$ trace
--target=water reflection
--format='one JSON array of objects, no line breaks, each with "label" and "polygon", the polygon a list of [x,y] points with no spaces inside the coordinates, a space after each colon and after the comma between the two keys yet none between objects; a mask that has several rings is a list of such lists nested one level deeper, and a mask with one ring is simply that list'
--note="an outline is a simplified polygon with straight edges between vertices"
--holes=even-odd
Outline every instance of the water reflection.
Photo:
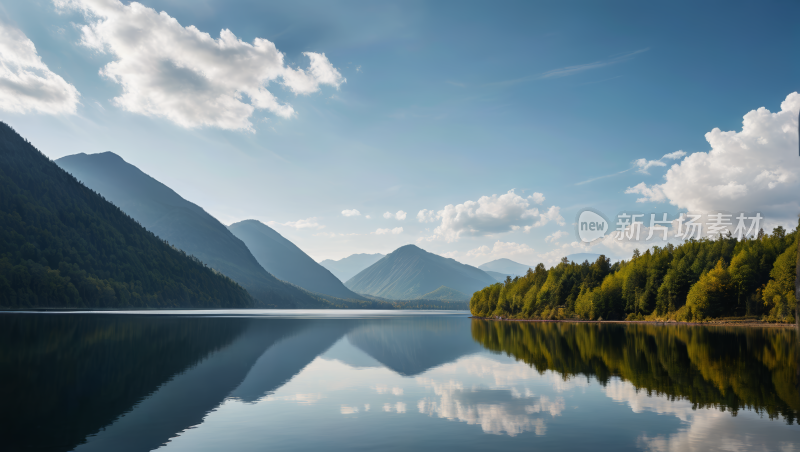
[{"label": "water reflection", "polygon": [[745,407],[767,415],[771,419],[781,417],[792,425],[800,409],[800,394],[798,390],[797,331],[789,328],[761,328],[707,327],[605,324],[495,322],[473,319],[472,324],[472,337],[489,350],[505,353],[532,366],[538,371],[554,370],[565,378],[581,375],[593,377],[605,387],[613,377],[618,377],[650,395],[662,396],[667,400],[683,399],[691,402],[693,409],[712,408],[731,412],[734,416]]},{"label": "water reflection", "polygon": [[138,315],[0,315],[0,451],[150,451],[286,450],[463,449],[593,448],[600,442],[614,449],[684,450],[731,449],[795,450],[798,438],[797,339],[794,330],[780,330],[562,324],[532,324],[470,320],[464,315],[329,318],[236,316]]}]

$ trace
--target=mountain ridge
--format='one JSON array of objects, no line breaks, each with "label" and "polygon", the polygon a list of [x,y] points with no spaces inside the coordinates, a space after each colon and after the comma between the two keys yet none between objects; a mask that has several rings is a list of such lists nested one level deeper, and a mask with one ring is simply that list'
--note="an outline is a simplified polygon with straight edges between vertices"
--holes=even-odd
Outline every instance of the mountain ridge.
[{"label": "mountain ridge", "polygon": [[95,154],[76,154],[56,159],[56,164],[115,205],[147,229],[168,242],[242,285],[264,307],[326,307],[326,301],[281,281],[262,268],[245,244],[216,219],[199,206],[183,198],[173,190],[112,152]]},{"label": "mountain ridge", "polygon": [[273,229],[257,220],[244,220],[227,226],[228,230],[245,244],[261,266],[268,272],[279,279],[316,293],[344,299],[355,299],[365,301],[366,299],[346,288],[343,283],[328,270],[315,261],[292,242],[281,235]]},{"label": "mountain ridge", "polygon": [[472,293],[497,281],[480,269],[425,251],[414,245],[406,245],[397,249],[346,282],[345,286],[358,293],[396,300],[415,299],[434,291],[443,286],[471,296]]}]

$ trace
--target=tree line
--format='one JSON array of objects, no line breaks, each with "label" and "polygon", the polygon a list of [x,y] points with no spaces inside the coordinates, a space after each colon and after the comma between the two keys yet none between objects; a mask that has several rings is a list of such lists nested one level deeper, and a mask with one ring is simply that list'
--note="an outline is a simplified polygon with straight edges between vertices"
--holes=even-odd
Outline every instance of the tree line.
[{"label": "tree line", "polygon": [[473,294],[470,303],[470,311],[474,316],[525,319],[603,319],[701,321],[706,319],[744,316],[775,322],[794,322],[796,262],[798,229],[789,233],[779,225],[769,235],[762,230],[755,237],[739,240],[729,235],[711,239],[689,240],[678,246],[670,244],[640,253],[635,249],[631,260],[612,263],[603,255],[594,262],[574,263],[565,258],[557,265],[548,269],[541,263],[524,275],[489,286]]}]

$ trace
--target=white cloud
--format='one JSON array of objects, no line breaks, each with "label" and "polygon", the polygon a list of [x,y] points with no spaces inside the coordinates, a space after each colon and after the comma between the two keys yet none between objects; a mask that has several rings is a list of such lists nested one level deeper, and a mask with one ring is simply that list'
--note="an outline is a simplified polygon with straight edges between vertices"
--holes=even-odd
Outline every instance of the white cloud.
[{"label": "white cloud", "polygon": [[[563,218],[559,213],[559,207],[555,206],[550,207],[546,212],[540,213],[539,209],[531,206],[531,203],[539,203],[544,201],[544,196],[539,192],[527,197],[519,196],[513,189],[502,195],[483,196],[476,201],[469,201],[456,205],[447,205],[444,209],[437,212],[436,216],[441,220],[441,224],[435,228],[433,235],[426,240],[443,239],[449,242],[453,242],[464,236],[481,236],[512,231],[524,225],[526,230],[546,224],[551,220],[563,225]],[[421,211],[417,218],[431,219],[430,211]],[[534,224],[529,224],[538,218]]]},{"label": "white cloud", "polygon": [[386,212],[382,215],[385,219],[389,219],[394,218],[398,220],[405,220],[407,216],[407,213],[402,210],[400,210],[394,214],[390,212]]},{"label": "white cloud", "polygon": [[34,44],[22,31],[8,24],[0,22],[0,110],[23,114],[31,112],[50,114],[75,114],[80,95],[77,89],[49,69],[38,54]]},{"label": "white cloud", "polygon": [[640,158],[633,162],[637,168],[637,172],[644,174],[649,174],[648,169],[655,166],[662,167],[666,166],[666,164],[659,160],[648,160],[644,158]]},{"label": "white cloud", "polygon": [[293,221],[282,223],[271,221],[266,224],[272,227],[276,225],[280,225],[290,227],[296,229],[323,229],[325,226],[318,223],[318,219],[315,217],[310,217],[310,218]]},{"label": "white cloud", "polygon": [[373,233],[377,235],[396,234],[394,235],[399,234],[403,232],[403,227],[397,227],[392,229],[386,228],[379,228]]},{"label": "white cloud", "polygon": [[[565,223],[564,219],[560,214],[560,207],[556,206],[552,206],[545,212],[540,214],[539,220],[535,223],[534,223],[533,227],[538,227],[543,226],[552,221],[562,226],[566,224]],[[526,226],[525,231],[529,233],[530,228]]]},{"label": "white cloud", "polygon": [[449,258],[454,258],[460,253],[457,251],[452,251],[448,252],[442,253],[440,254],[442,257]]},{"label": "white cloud", "polygon": [[361,214],[358,210],[354,209],[349,209],[351,210],[344,210],[341,212],[343,216],[348,217],[356,216],[360,216]]},{"label": "white cloud", "polygon": [[678,160],[686,156],[686,152],[682,151],[683,150],[679,150],[674,152],[666,154],[661,159],[665,158],[667,159]]},{"label": "white cloud", "polygon": [[365,218],[367,219],[371,219],[371,215],[366,215]]},{"label": "white cloud", "polygon": [[781,111],[773,113],[763,107],[751,111],[744,116],[742,130],[724,132],[716,128],[704,135],[711,147],[710,151],[691,154],[667,171],[664,183],[647,187],[644,183],[628,189],[627,193],[638,193],[644,195],[640,200],[667,201],[690,212],[703,213],[719,211],[736,212],[759,212],[766,217],[793,223],[800,206],[797,194],[800,190],[800,159],[797,155],[798,143],[798,112],[800,108],[800,95],[796,92],[788,95],[781,105]]},{"label": "white cloud", "polygon": [[553,243],[558,241],[561,237],[566,236],[568,233],[565,231],[557,231],[545,237],[545,241]]},{"label": "white cloud", "polygon": [[638,203],[651,201],[654,202],[663,202],[666,198],[660,186],[656,185],[649,187],[643,182],[642,182],[633,187],[628,187],[625,191],[626,194],[639,194],[643,196],[642,198],[637,198]]},{"label": "white cloud", "polygon": [[434,222],[440,219],[440,217],[434,210],[423,209],[418,212],[417,217],[418,221],[422,223]]},{"label": "white cloud", "polygon": [[545,201],[545,197],[542,193],[534,192],[530,197],[530,198],[533,202],[537,204],[541,204]]},{"label": "white cloud", "polygon": [[123,94],[113,100],[116,105],[128,111],[145,115],[164,117],[186,128],[210,126],[234,130],[252,130],[251,116],[256,109],[263,109],[285,118],[292,117],[296,113],[290,105],[280,103],[267,88],[269,82],[279,81],[296,95],[316,92],[323,83],[337,88],[346,81],[323,54],[311,52],[302,53],[311,60],[307,69],[293,68],[284,63],[284,56],[271,41],[256,37],[252,44],[244,42],[227,29],[222,30],[217,40],[193,26],[184,27],[165,12],[159,13],[136,2],[126,5],[117,0],[53,0],[58,8],[82,11],[88,24],[81,26],[83,46],[110,54],[113,60],[100,70],[102,75],[122,86]]}]

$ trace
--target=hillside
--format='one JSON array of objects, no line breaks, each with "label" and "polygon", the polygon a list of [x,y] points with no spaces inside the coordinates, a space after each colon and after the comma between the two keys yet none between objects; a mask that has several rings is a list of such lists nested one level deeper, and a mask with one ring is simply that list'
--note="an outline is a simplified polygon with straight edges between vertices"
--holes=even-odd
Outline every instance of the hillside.
[{"label": "hillside", "polygon": [[463,293],[450,288],[445,286],[442,286],[437,289],[433,291],[419,297],[419,299],[428,300],[455,301],[460,301],[469,302],[470,297]]},{"label": "hillside", "polygon": [[375,254],[355,254],[341,259],[337,261],[328,259],[321,261],[320,264],[327,269],[342,282],[347,281],[360,272],[370,266],[384,257],[385,255],[377,253]]},{"label": "hillside", "polygon": [[96,191],[150,231],[188,254],[195,256],[210,267],[231,278],[245,288],[259,303],[259,307],[323,307],[328,304],[315,296],[277,279],[262,268],[244,243],[233,235],[226,227],[200,207],[186,200],[171,189],[111,152],[97,154],[77,154],[58,159],[56,163],[90,188]]},{"label": "hillside", "polygon": [[479,269],[486,271],[490,271],[506,275],[519,276],[525,275],[528,269],[534,267],[523,264],[504,258],[497,259],[478,266]]},{"label": "hillside", "polygon": [[253,306],[253,300],[244,289],[226,277],[217,274],[197,260],[172,247],[145,229],[115,206],[65,172],[4,123],[0,123],[0,307],[8,309],[43,308],[243,308]]},{"label": "hillside", "polygon": [[328,270],[315,261],[293,243],[268,226],[256,220],[245,220],[228,226],[228,229],[247,246],[260,265],[267,271],[276,277],[310,291],[345,299],[362,299],[364,298],[346,288],[343,283]]},{"label": "hillside", "polygon": [[354,292],[396,300],[408,300],[418,298],[443,286],[447,287],[471,296],[472,293],[496,282],[493,278],[477,268],[427,252],[413,245],[407,245],[399,248],[352,278],[344,284]]}]

